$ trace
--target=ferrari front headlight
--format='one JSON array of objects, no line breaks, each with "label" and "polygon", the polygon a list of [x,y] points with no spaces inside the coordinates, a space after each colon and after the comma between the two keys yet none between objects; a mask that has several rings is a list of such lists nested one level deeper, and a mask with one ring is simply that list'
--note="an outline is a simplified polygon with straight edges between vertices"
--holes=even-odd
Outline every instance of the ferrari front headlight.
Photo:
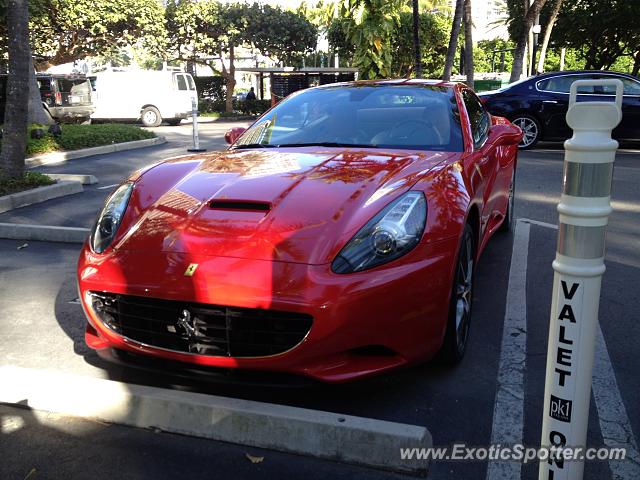
[{"label": "ferrari front headlight", "polygon": [[365,270],[389,262],[406,254],[417,245],[424,231],[426,221],[427,205],[423,192],[410,191],[391,203],[367,223],[347,244],[341,251],[332,263],[332,272],[337,273],[350,273]]},{"label": "ferrari front headlight", "polygon": [[133,183],[126,183],[122,185],[109,197],[104,206],[93,229],[90,240],[92,250],[97,253],[102,253],[111,244],[114,239],[123,217],[129,201],[133,188]]}]

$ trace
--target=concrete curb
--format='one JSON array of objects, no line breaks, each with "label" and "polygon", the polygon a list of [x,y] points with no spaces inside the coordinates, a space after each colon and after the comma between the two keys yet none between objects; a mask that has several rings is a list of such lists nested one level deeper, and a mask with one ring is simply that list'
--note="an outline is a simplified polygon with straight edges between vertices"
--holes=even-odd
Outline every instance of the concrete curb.
[{"label": "concrete curb", "polygon": [[4,213],[13,209],[46,201],[52,199],[68,195],[79,193],[83,191],[82,183],[74,181],[58,181],[57,183],[28,190],[0,197],[0,213]]},{"label": "concrete curb", "polygon": [[103,154],[136,149],[163,144],[167,142],[166,138],[162,136],[158,136],[154,138],[134,141],[76,150],[65,152],[56,152],[34,156],[26,159],[25,164],[27,168],[31,168],[44,165],[56,163],[63,163],[69,160]]},{"label": "concrete curb", "polygon": [[47,176],[53,179],[64,181],[72,181],[79,182],[83,185],[90,185],[98,183],[98,179],[93,175],[71,174],[52,174],[48,173]]},{"label": "concrete curb", "polygon": [[96,378],[74,376],[57,372],[2,366],[0,370],[0,402],[27,406],[34,409],[144,428],[157,428],[163,431],[183,434],[232,443],[300,454],[389,470],[424,475],[429,463],[424,460],[400,460],[400,448],[408,447],[427,448],[432,446],[431,436],[426,428],[422,427],[271,404],[128,384]]},{"label": "concrete curb", "polygon": [[9,223],[0,223],[0,238],[7,239],[33,241],[44,241],[70,243],[84,243],[91,230],[84,228],[34,225]]}]

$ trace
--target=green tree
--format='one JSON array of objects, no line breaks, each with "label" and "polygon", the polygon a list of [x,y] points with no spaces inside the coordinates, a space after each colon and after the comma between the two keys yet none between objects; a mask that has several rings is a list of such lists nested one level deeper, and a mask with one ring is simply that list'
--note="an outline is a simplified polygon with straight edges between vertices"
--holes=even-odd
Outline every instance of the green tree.
[{"label": "green tree", "polygon": [[617,59],[625,55],[633,55],[640,51],[640,33],[633,19],[637,17],[639,2],[626,0],[577,0],[572,2],[564,2],[551,37],[554,42],[558,45],[577,49],[585,59],[585,68],[592,69],[610,69]]},{"label": "green tree", "polygon": [[[439,77],[446,52],[448,39],[447,30],[449,21],[447,17],[438,14],[423,13],[419,14],[419,35],[421,46],[421,63],[424,77]],[[412,37],[413,25],[413,15],[409,12],[401,12],[399,18],[399,23],[392,35],[390,40],[392,47],[392,60],[391,71],[393,76],[406,77],[410,72],[414,62]]]},{"label": "green tree", "polygon": [[252,48],[267,56],[273,57],[284,62],[293,62],[314,49],[317,41],[317,28],[299,14],[262,4],[223,4],[210,0],[178,0],[178,2],[167,6],[167,24],[173,56],[182,59],[194,59],[212,66],[217,59],[221,61],[221,72],[226,84],[226,111],[232,111],[232,98],[235,85],[235,66],[236,48],[241,47]]},{"label": "green tree", "polygon": [[164,24],[164,9],[157,0],[40,0],[43,8],[32,19],[30,25],[33,51],[44,59],[39,65],[43,67],[71,62],[90,56],[104,55],[115,51],[120,47],[138,44],[152,51],[160,53],[165,49],[166,35]]},{"label": "green tree", "polygon": [[399,13],[406,2],[402,0],[344,0],[341,11],[342,17],[347,19],[347,38],[355,47],[353,58],[353,65],[359,69],[360,78],[366,79],[386,78],[391,76],[392,54],[391,37],[399,22]]}]

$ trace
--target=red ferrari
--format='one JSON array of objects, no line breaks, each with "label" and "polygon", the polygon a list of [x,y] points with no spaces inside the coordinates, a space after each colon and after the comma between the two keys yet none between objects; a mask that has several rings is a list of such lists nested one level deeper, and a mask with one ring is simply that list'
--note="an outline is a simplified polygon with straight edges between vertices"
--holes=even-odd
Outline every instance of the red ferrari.
[{"label": "red ferrari", "polygon": [[130,176],[108,199],[80,255],[78,267],[79,292],[87,318],[86,343],[103,356],[155,357],[183,367],[214,367],[293,373],[328,382],[347,381],[427,360],[439,353],[451,362],[460,361],[466,350],[470,326],[475,264],[491,236],[499,229],[508,230],[512,226],[514,177],[521,130],[504,119],[488,114],[473,91],[461,84],[421,80],[389,80],[328,85],[297,92],[266,113],[247,129],[233,129],[225,135],[231,146],[226,151],[180,157],[154,164]]}]

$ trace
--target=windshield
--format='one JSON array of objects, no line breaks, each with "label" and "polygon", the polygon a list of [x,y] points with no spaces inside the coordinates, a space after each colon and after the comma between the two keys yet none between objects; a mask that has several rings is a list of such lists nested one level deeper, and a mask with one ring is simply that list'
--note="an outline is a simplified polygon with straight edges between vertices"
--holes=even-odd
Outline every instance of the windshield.
[{"label": "windshield", "polygon": [[286,99],[251,126],[238,140],[233,148],[252,148],[286,146],[343,146],[450,151],[463,151],[463,142],[457,106],[453,92],[449,88],[427,85],[339,85],[302,91]]}]

